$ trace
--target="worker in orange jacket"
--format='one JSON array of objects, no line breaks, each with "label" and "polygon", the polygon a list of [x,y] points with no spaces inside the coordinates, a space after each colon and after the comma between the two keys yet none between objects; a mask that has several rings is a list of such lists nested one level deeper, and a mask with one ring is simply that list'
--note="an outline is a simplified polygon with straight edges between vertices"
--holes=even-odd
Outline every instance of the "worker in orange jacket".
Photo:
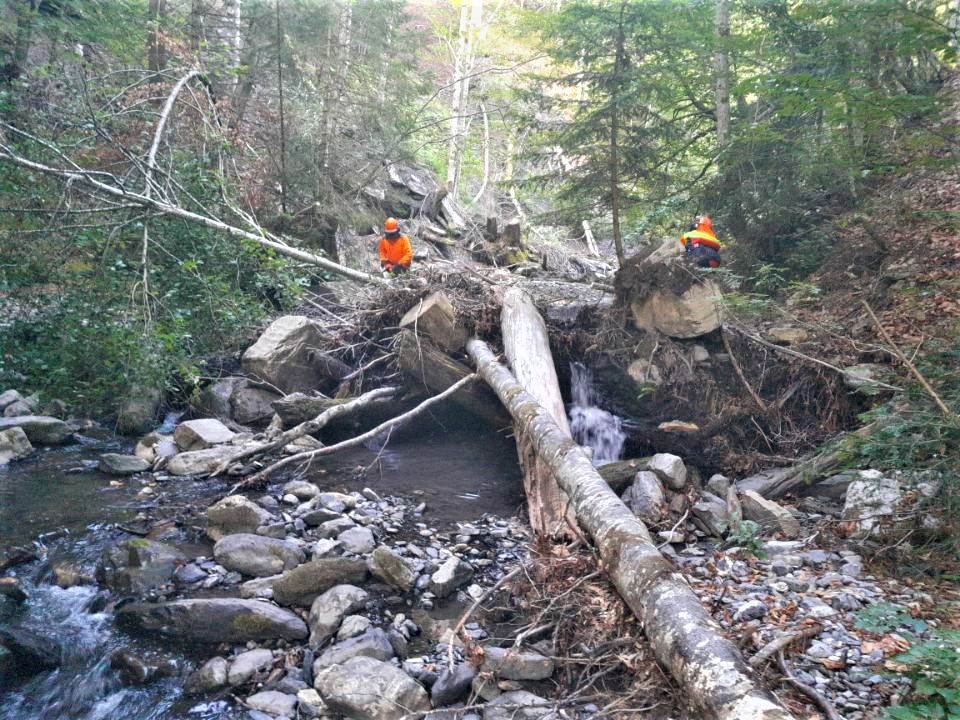
[{"label": "worker in orange jacket", "polygon": [[721,245],[714,233],[711,219],[707,216],[697,216],[692,230],[680,236],[680,242],[683,246],[687,255],[695,261],[699,267],[708,268],[715,268],[721,266]]},{"label": "worker in orange jacket", "polygon": [[412,246],[408,237],[400,232],[398,221],[392,217],[385,220],[384,227],[385,232],[379,243],[379,250],[380,262],[385,274],[397,274],[408,271],[412,262],[413,256]]}]

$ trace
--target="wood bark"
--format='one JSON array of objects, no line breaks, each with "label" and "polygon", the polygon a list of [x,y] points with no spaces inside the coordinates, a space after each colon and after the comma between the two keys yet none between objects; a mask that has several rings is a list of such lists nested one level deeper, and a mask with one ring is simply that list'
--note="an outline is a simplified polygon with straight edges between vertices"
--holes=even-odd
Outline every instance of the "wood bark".
[{"label": "wood bark", "polygon": [[620,120],[619,113],[620,91],[619,84],[625,58],[625,45],[624,16],[627,2],[621,2],[617,33],[614,68],[613,73],[610,121],[610,132],[609,145],[610,197],[613,239],[619,267],[623,265],[625,261],[620,221],[619,150],[619,128]]},{"label": "wood bark", "polygon": [[126,190],[97,179],[109,176],[105,173],[83,169],[75,165],[69,169],[57,168],[30,160],[17,154],[8,146],[0,142],[0,159],[31,170],[58,178],[63,181],[81,184],[97,193],[118,199],[124,203],[150,209],[157,213],[172,216],[222,232],[234,237],[245,239],[270,248],[284,256],[321,267],[348,278],[371,284],[386,284],[383,279],[344,266],[308,252],[289,246],[260,228],[259,234],[236,227],[211,217],[190,211],[173,204]]},{"label": "wood bark", "polygon": [[759,686],[736,645],[726,638],[681,574],[659,553],[647,529],[606,484],[582,449],[558,427],[550,415],[496,358],[485,343],[475,338],[468,343],[468,352],[481,374],[513,416],[517,429],[522,429],[531,440],[536,453],[550,466],[561,488],[568,494],[581,527],[591,535],[599,551],[603,568],[624,600],[640,620],[658,660],[666,667],[684,690],[689,701],[711,720],[792,720],[792,715],[780,706],[775,697]]},{"label": "wood bark", "polygon": [[10,60],[0,68],[0,81],[7,82],[18,78],[25,70],[31,45],[35,17],[38,7],[38,0],[25,0],[14,4],[14,14],[16,18],[16,29],[13,35],[13,41],[8,50]]},{"label": "wood bark", "polygon": [[[449,387],[473,372],[468,366],[453,359],[435,347],[431,342],[409,330],[405,330],[400,333],[397,348],[398,368],[430,392],[439,392]],[[467,388],[453,397],[452,401],[494,427],[499,429],[510,426],[510,417],[504,411],[500,403],[486,386],[479,384]]]},{"label": "wood bark", "polygon": [[[567,437],[571,437],[569,424],[550,350],[547,327],[528,294],[517,288],[511,288],[503,295],[501,321],[505,353],[518,382],[534,396],[541,407],[547,411],[556,425]],[[528,503],[528,511],[531,527],[538,536],[568,538],[576,533],[576,518],[571,509],[569,499],[559,486],[550,467],[535,451],[532,440],[522,427],[515,427],[515,435]]]},{"label": "wood bark", "polygon": [[[281,23],[280,0],[275,1],[276,61],[278,88],[279,110],[280,154],[280,192],[281,210],[285,216],[287,209],[286,192],[287,186],[286,157],[286,132],[284,98],[283,69],[282,55],[283,45],[283,36]],[[239,0],[237,4],[239,10]]]},{"label": "wood bark", "polygon": [[166,15],[166,0],[149,0],[150,30],[148,38],[147,59],[150,72],[158,73],[164,69],[166,62],[166,51],[162,33],[162,25]]},{"label": "wood bark", "polygon": [[729,143],[730,127],[729,71],[729,60],[725,47],[730,31],[730,13],[729,0],[716,0],[715,17],[715,36],[717,44],[717,49],[714,58],[717,140],[718,146],[721,150]]}]

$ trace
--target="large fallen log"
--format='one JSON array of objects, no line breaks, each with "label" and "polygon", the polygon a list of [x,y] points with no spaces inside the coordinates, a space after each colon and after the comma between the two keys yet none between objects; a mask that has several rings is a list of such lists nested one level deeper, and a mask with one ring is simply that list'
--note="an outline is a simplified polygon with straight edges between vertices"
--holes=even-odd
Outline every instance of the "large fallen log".
[{"label": "large fallen log", "polygon": [[[540,406],[548,412],[561,431],[569,437],[571,433],[567,416],[551,354],[546,326],[528,294],[518,288],[510,288],[503,295],[501,321],[505,354],[516,378],[536,399]],[[538,537],[570,537],[577,533],[576,519],[571,510],[569,499],[559,486],[548,464],[538,456],[528,435],[522,427],[517,427],[515,433],[518,455],[523,474],[530,525]]]},{"label": "large fallen log", "polygon": [[606,484],[582,449],[558,427],[550,415],[503,365],[499,364],[485,342],[474,339],[467,344],[468,353],[484,378],[510,412],[517,428],[529,437],[538,456],[548,464],[562,489],[568,494],[580,526],[591,535],[598,548],[604,569],[626,603],[640,620],[657,657],[683,688],[690,702],[708,718],[716,720],[788,720],[793,716],[780,706],[772,694],[758,686],[736,645],[722,636],[722,631],[679,572],[659,553],[646,528]]},{"label": "large fallen log", "polygon": [[[414,381],[414,387],[419,385],[431,393],[441,392],[473,372],[470,367],[453,359],[438,349],[427,339],[409,330],[400,331],[396,348],[398,368]],[[497,429],[510,426],[510,419],[495,396],[482,383],[466,388],[450,400]]]}]

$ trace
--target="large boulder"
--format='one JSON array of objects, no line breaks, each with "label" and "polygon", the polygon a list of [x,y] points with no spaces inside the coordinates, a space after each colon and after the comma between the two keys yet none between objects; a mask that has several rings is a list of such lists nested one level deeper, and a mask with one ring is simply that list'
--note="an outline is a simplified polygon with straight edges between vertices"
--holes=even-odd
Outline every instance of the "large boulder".
[{"label": "large boulder", "polygon": [[17,402],[23,401],[24,397],[16,389],[9,389],[0,394],[0,414],[9,406]]},{"label": "large boulder", "polygon": [[729,510],[726,500],[718,497],[712,493],[704,491],[701,495],[699,501],[692,506],[691,511],[694,523],[698,525],[704,532],[716,537],[723,537],[730,527],[731,519]]},{"label": "large boulder", "polygon": [[342,402],[324,397],[319,397],[299,392],[295,392],[273,401],[272,408],[280,417],[284,427],[289,428],[314,418],[326,410]]},{"label": "large boulder", "polygon": [[216,417],[224,418],[232,416],[232,398],[235,391],[240,388],[248,386],[249,380],[245,377],[225,377],[217,380],[204,387],[194,405],[198,410]]},{"label": "large boulder", "polygon": [[459,588],[469,582],[474,577],[474,571],[471,565],[465,561],[455,556],[451,556],[431,575],[430,584],[431,591],[439,597],[444,598],[449,596]]},{"label": "large boulder", "polygon": [[675,455],[667,453],[657,453],[650,460],[648,464],[648,470],[655,473],[667,487],[675,491],[682,491],[686,488],[687,480],[687,470],[681,458]]},{"label": "large boulder", "polygon": [[188,559],[184,553],[173,546],[143,538],[137,538],[125,541],[105,549],[97,573],[99,581],[117,592],[127,594],[141,594],[172,581],[174,571],[178,566],[186,563]]},{"label": "large boulder", "polygon": [[26,415],[22,416],[0,418],[0,432],[15,427],[20,427],[32,444],[37,445],[56,445],[64,443],[71,438],[72,432],[65,422],[56,418],[46,416]]},{"label": "large boulder", "polygon": [[279,399],[280,395],[265,389],[247,386],[239,388],[232,394],[232,418],[237,422],[244,425],[254,425],[269,422],[274,413],[272,403]]},{"label": "large boulder", "polygon": [[[62,660],[62,649],[58,642],[26,629],[13,627],[0,628],[0,648],[5,648],[12,657],[11,675],[22,678],[44,670],[53,669],[59,666]],[[0,682],[6,674],[4,664],[0,661]]]},{"label": "large boulder", "polygon": [[208,533],[214,540],[218,540],[224,536],[237,533],[255,533],[257,528],[272,521],[273,517],[270,512],[241,495],[231,495],[219,501],[207,509]]},{"label": "large boulder", "polygon": [[721,291],[715,283],[703,277],[685,261],[681,248],[676,241],[667,241],[661,246],[628,259],[617,273],[615,284],[618,304],[629,308],[634,323],[639,329],[657,331],[674,338],[684,339],[702,336],[719,328],[721,323],[720,306]]},{"label": "large boulder", "polygon": [[290,570],[303,562],[305,553],[292,542],[246,533],[239,533],[224,536],[214,545],[214,558],[225,568],[253,577],[267,577],[279,574],[286,570]]},{"label": "large boulder", "polygon": [[220,468],[224,462],[229,462],[233,456],[246,450],[261,446],[261,443],[246,443],[241,446],[229,444],[180,453],[169,459],[165,469],[172,475],[179,476],[203,476],[211,474]]},{"label": "large boulder", "polygon": [[134,387],[122,402],[118,415],[116,425],[118,433],[134,435],[142,433],[152,428],[159,416],[163,400],[163,392],[156,388]]},{"label": "large boulder", "polygon": [[308,634],[306,624],[293,613],[264,601],[229,598],[178,600],[153,604],[141,603],[126,605],[117,612],[118,625],[127,629],[187,642],[210,643],[243,643],[248,641],[303,640]]},{"label": "large boulder", "polygon": [[311,391],[329,378],[340,379],[350,370],[341,363],[317,352],[322,343],[323,336],[316,324],[309,317],[292,315],[279,317],[265,330],[256,343],[246,350],[242,359],[243,368],[252,375],[286,392]]},{"label": "large boulder", "polygon": [[235,433],[218,420],[213,418],[186,421],[177,426],[174,432],[174,440],[180,451],[192,451],[206,449],[216,445],[228,443],[235,437]]},{"label": "large boulder", "polygon": [[400,720],[404,718],[415,720],[431,709],[429,699],[423,687],[401,670],[388,663],[367,657],[356,657],[348,662],[323,669],[315,677],[314,686],[330,709],[354,720]]},{"label": "large boulder", "polygon": [[321,647],[325,643],[336,633],[345,617],[363,608],[368,600],[369,594],[364,590],[352,585],[338,585],[331,588],[316,598],[312,603],[308,619],[308,625],[310,632],[309,644],[313,648]]},{"label": "large boulder", "polygon": [[439,347],[446,352],[453,353],[460,351],[464,348],[467,338],[467,334],[463,327],[457,324],[455,311],[447,296],[440,290],[429,295],[408,310],[399,323],[399,327],[413,330],[430,338]]},{"label": "large boulder", "polygon": [[367,574],[366,564],[361,560],[345,558],[325,558],[311,561],[286,572],[282,576],[273,586],[274,599],[281,605],[310,607],[317,596],[336,585],[347,583],[351,584],[364,582]]},{"label": "large boulder", "polygon": [[5,430],[0,431],[0,466],[7,464],[12,460],[20,459],[30,454],[34,450],[26,434],[21,427],[12,427]]},{"label": "large boulder", "polygon": [[227,683],[232,686],[236,686],[246,683],[259,673],[272,666],[273,662],[273,654],[269,649],[257,648],[240,654],[231,659],[226,679]]},{"label": "large boulder", "polygon": [[335,665],[341,665],[356,657],[367,657],[385,661],[389,660],[394,657],[395,653],[387,633],[379,628],[373,628],[360,635],[337,643],[324,650],[314,662],[313,668],[315,676],[325,668]]}]

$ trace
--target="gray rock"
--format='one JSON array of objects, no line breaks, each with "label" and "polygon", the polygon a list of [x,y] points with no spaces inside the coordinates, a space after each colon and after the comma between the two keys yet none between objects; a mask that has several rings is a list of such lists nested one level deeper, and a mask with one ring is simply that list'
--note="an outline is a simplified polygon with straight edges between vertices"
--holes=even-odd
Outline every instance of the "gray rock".
[{"label": "gray rock", "polygon": [[274,583],[273,589],[275,601],[282,605],[310,606],[317,596],[336,585],[346,583],[351,584],[364,582],[367,574],[366,565],[362,560],[343,558],[326,558],[311,561],[284,573],[281,578]]},{"label": "gray rock", "polygon": [[513,691],[504,693],[493,699],[484,707],[484,720],[538,720],[553,713],[552,705],[545,699],[526,691]]},{"label": "gray rock", "polygon": [[554,671],[554,664],[552,659],[538,653],[512,648],[502,648],[489,646],[484,648],[483,670],[496,673],[500,678],[508,680],[542,680],[551,677]]},{"label": "gray rock", "polygon": [[29,596],[23,589],[17,577],[0,577],[0,597],[7,597],[15,603],[19,605],[28,600]]},{"label": "gray rock", "polygon": [[312,419],[339,402],[328,398],[314,396],[299,392],[294,392],[272,402],[273,409],[280,418],[284,428],[289,428]]},{"label": "gray rock", "polygon": [[837,615],[837,611],[818,598],[814,597],[806,597],[801,600],[800,605],[806,612],[807,616],[816,619],[823,619],[833,617]]},{"label": "gray rock", "polygon": [[731,487],[732,483],[729,478],[721,474],[713,474],[708,480],[705,487],[711,492],[721,498],[726,497],[728,489]]},{"label": "gray rock", "polygon": [[9,627],[0,629],[0,647],[4,648],[12,655],[17,674],[22,676],[31,675],[44,670],[54,669],[61,665],[63,652],[60,644],[56,641],[24,628]]},{"label": "gray rock", "polygon": [[219,469],[225,463],[229,463],[231,458],[238,453],[251,448],[261,446],[261,443],[249,443],[239,447],[231,444],[220,445],[206,449],[182,452],[169,459],[165,469],[172,475],[177,476],[203,476],[208,475]]},{"label": "gray rock", "polygon": [[[356,657],[343,664],[326,668],[315,676],[315,687],[329,708],[354,720],[400,720],[405,717],[417,718],[430,709],[429,697],[423,687],[401,670],[388,663],[365,657]],[[501,720],[510,720],[506,716]]]},{"label": "gray rock", "polygon": [[463,699],[470,691],[473,680],[477,674],[477,669],[469,663],[454,665],[453,669],[446,667],[440,673],[431,690],[431,697],[434,707],[440,707],[453,704]]},{"label": "gray rock", "polygon": [[373,575],[384,582],[404,592],[408,592],[413,588],[416,578],[414,571],[405,560],[395,553],[387,545],[380,545],[374,549],[368,561],[368,568]]},{"label": "gray rock", "polygon": [[356,523],[349,518],[345,517],[338,517],[335,519],[324,522],[319,526],[318,535],[323,538],[338,538],[343,533],[355,527]]},{"label": "gray rock", "polygon": [[207,449],[213,446],[228,443],[233,440],[235,433],[218,420],[213,418],[206,418],[187,421],[182,423],[175,429],[173,437],[176,444],[181,451],[190,451]]},{"label": "gray rock", "polygon": [[343,619],[336,637],[338,642],[363,634],[371,627],[372,623],[367,617],[359,615],[350,615]]},{"label": "gray rock", "polygon": [[169,459],[177,454],[178,450],[171,436],[162,434],[155,432],[151,432],[141,438],[138,442],[134,451],[134,455],[151,464],[159,458]]},{"label": "gray rock", "polygon": [[340,515],[325,508],[317,508],[305,512],[300,516],[307,526],[314,527],[321,526],[330,521],[339,519]]},{"label": "gray rock", "polygon": [[232,686],[241,685],[251,680],[258,673],[271,667],[273,663],[273,655],[270,650],[260,648],[241,653],[231,660],[227,674],[227,682]]},{"label": "gray rock", "polygon": [[838,502],[842,502],[851,483],[860,478],[860,472],[856,470],[842,472],[810,485],[801,485],[797,490],[798,494],[805,496],[810,496]]},{"label": "gray rock", "polygon": [[214,546],[213,550],[216,561],[226,568],[252,577],[267,577],[280,574],[295,567],[304,561],[304,552],[292,542],[246,533],[239,533],[224,536]]},{"label": "gray rock", "polygon": [[763,528],[781,533],[785,537],[790,539],[797,538],[800,533],[800,525],[796,518],[785,508],[773,501],[764,498],[755,491],[748,490],[741,493],[740,498],[745,518],[756,522]]},{"label": "gray rock", "polygon": [[134,474],[147,471],[151,468],[151,463],[141,458],[134,455],[126,455],[111,453],[106,453],[99,456],[99,467],[100,471],[108,474],[121,476]]},{"label": "gray rock", "polygon": [[174,579],[177,584],[182,586],[189,585],[199,582],[207,578],[207,573],[205,572],[195,564],[190,563],[177,568],[174,572]]},{"label": "gray rock", "polygon": [[374,628],[361,635],[333,645],[328,648],[315,659],[313,666],[314,677],[317,677],[323,669],[336,665],[341,665],[356,657],[366,657],[384,661],[389,660],[396,656],[385,631],[379,628]]},{"label": "gray rock", "polygon": [[275,717],[293,717],[297,702],[297,696],[272,690],[265,690],[257,693],[247,698],[246,703],[248,707],[268,714]]},{"label": "gray rock", "polygon": [[20,400],[9,405],[3,410],[2,415],[5,417],[15,417],[33,414],[34,407],[25,400]]},{"label": "gray rock", "polygon": [[347,615],[363,608],[369,597],[367,591],[352,585],[336,585],[317,597],[312,603],[308,619],[308,626],[311,632],[309,640],[310,647],[316,649],[323,645],[336,633],[342,622]]},{"label": "gray rock", "polygon": [[256,578],[243,583],[240,587],[240,594],[241,598],[248,598],[269,599],[273,598],[273,584],[283,576],[278,574],[278,575]]},{"label": "gray rock", "polygon": [[350,371],[345,365],[314,351],[323,343],[323,334],[320,328],[307,316],[281,316],[268,326],[255,344],[246,350],[242,358],[243,368],[252,375],[271,384],[285,393],[300,391],[312,391],[329,378],[340,379]]},{"label": "gray rock", "polygon": [[199,669],[190,675],[185,686],[188,693],[193,694],[204,694],[218,689],[227,685],[227,677],[228,661],[222,657],[217,656],[209,660]]},{"label": "gray rock", "polygon": [[623,494],[622,499],[629,509],[644,522],[650,524],[656,524],[668,516],[668,509],[660,479],[656,474],[650,471],[640,471],[635,475],[633,483]]},{"label": "gray rock", "polygon": [[33,447],[23,429],[19,427],[12,427],[0,432],[0,466],[7,464],[11,461],[25,457],[33,451]]},{"label": "gray rock", "polygon": [[141,594],[172,581],[175,569],[188,561],[186,555],[175,547],[147,539],[138,538],[125,541],[105,549],[97,573],[99,581],[120,594]]},{"label": "gray rock", "polygon": [[856,522],[856,535],[863,536],[877,533],[882,523],[892,517],[895,508],[902,498],[902,490],[898,479],[886,477],[877,470],[860,471],[860,477],[849,485],[841,519]]},{"label": "gray rock", "polygon": [[442,564],[438,570],[431,575],[430,591],[440,598],[446,598],[462,586],[471,581],[474,575],[474,570],[468,563],[455,556],[451,556]]},{"label": "gray rock", "polygon": [[4,411],[9,406],[17,402],[24,400],[24,397],[16,389],[9,389],[0,394],[0,412]]},{"label": "gray rock", "polygon": [[273,415],[272,403],[281,397],[276,393],[260,388],[246,386],[235,389],[231,399],[232,418],[237,422],[243,425],[254,425],[269,422]]},{"label": "gray rock", "polygon": [[691,514],[706,533],[718,537],[723,537],[729,528],[730,518],[726,501],[708,492],[702,492],[699,501],[691,507]]},{"label": "gray rock", "polygon": [[286,483],[283,487],[283,495],[291,494],[301,501],[307,501],[316,497],[320,494],[320,490],[315,484],[301,480],[293,480]]},{"label": "gray rock", "polygon": [[233,413],[231,398],[236,390],[249,384],[249,379],[241,377],[226,377],[209,384],[200,393],[199,400],[196,405],[199,410],[206,412],[216,417],[225,418],[232,417]]},{"label": "gray rock", "polygon": [[65,422],[56,418],[44,416],[26,415],[25,416],[9,417],[0,418],[0,432],[16,427],[22,430],[33,445],[56,445],[65,443],[72,435],[70,428]]},{"label": "gray rock", "polygon": [[734,612],[733,617],[734,621],[739,622],[744,622],[764,617],[767,613],[768,609],[764,603],[759,600],[750,600],[737,606]]},{"label": "gray rock", "polygon": [[127,629],[154,634],[167,638],[203,643],[238,642],[284,639],[289,640],[303,640],[309,635],[306,624],[293,613],[260,600],[218,598],[210,599],[178,600],[153,604],[138,603],[124,606],[117,613],[118,624]]},{"label": "gray rock", "polygon": [[273,517],[269,512],[241,495],[231,495],[221,500],[209,508],[206,513],[208,522],[208,533],[213,539],[218,540],[226,535],[240,533],[254,533],[259,526],[269,523]]},{"label": "gray rock", "polygon": [[132,387],[121,405],[117,420],[117,431],[122,434],[128,434],[135,435],[149,430],[158,418],[163,401],[163,392],[158,388]]},{"label": "gray rock", "polygon": [[318,718],[328,714],[328,709],[326,704],[315,689],[309,688],[297,692],[297,696],[298,704],[297,709],[301,717],[310,718]]},{"label": "gray rock", "polygon": [[342,544],[344,550],[348,553],[356,555],[365,555],[373,551],[376,546],[376,541],[371,530],[366,527],[354,527],[346,530],[337,536],[337,540]]},{"label": "gray rock", "polygon": [[664,483],[669,488],[678,491],[685,490],[687,483],[687,470],[681,458],[668,453],[658,453],[651,458],[648,464],[647,469],[655,473]]}]

